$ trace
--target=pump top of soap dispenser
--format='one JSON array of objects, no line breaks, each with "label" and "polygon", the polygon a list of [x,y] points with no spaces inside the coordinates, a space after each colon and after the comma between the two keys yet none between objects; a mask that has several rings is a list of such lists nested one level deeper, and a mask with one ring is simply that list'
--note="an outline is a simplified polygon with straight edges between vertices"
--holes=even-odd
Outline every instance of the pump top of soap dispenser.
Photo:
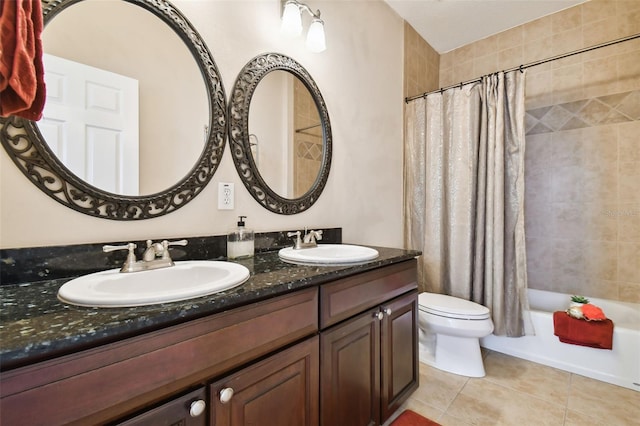
[{"label": "pump top of soap dispenser", "polygon": [[245,225],[244,219],[246,219],[246,216],[239,216],[239,221],[237,222],[237,226],[240,227],[244,227]]}]

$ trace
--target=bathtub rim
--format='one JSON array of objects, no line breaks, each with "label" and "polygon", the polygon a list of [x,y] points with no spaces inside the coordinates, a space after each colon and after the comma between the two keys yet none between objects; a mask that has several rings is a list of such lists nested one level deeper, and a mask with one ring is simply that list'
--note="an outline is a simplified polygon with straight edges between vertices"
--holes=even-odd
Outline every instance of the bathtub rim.
[{"label": "bathtub rim", "polygon": [[[535,328],[541,327],[540,321],[546,321],[545,328],[549,331],[545,333],[536,332],[536,335],[513,338],[491,335],[480,339],[481,347],[572,373],[640,392],[640,363],[633,361],[640,358],[640,330],[619,326],[614,326],[614,347],[611,351],[561,343],[553,333],[553,311],[531,309],[530,313]],[[608,357],[612,358],[605,363],[597,360]],[[627,375],[616,370],[630,371]],[[560,293],[556,293],[555,297],[564,295]],[[545,290],[533,290],[541,293]],[[601,300],[593,297],[593,301]],[[581,359],[580,363],[575,361]]]}]

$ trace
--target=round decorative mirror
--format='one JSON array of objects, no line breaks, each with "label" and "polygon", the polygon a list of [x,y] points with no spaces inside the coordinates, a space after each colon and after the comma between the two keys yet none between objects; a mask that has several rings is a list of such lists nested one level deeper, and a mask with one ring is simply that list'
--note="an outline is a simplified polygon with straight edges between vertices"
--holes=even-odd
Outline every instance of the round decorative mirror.
[{"label": "round decorative mirror", "polygon": [[304,67],[291,58],[278,53],[268,53],[253,58],[243,69],[236,80],[229,105],[229,134],[232,156],[239,175],[251,195],[265,208],[279,214],[295,214],[306,210],[317,201],[324,188],[328,177],[331,161],[332,138],[328,111],[318,87]]},{"label": "round decorative mirror", "polygon": [[160,216],[176,210],[194,198],[210,181],[221,160],[226,136],[226,101],[221,77],[205,43],[181,12],[166,1],[161,7],[155,0],[127,0],[106,2],[98,0],[53,0],[42,2],[44,20],[43,43],[47,99],[43,119],[37,123],[17,117],[0,118],[0,140],[13,161],[30,180],[53,199],[75,210],[89,215],[116,220],[137,220]]}]

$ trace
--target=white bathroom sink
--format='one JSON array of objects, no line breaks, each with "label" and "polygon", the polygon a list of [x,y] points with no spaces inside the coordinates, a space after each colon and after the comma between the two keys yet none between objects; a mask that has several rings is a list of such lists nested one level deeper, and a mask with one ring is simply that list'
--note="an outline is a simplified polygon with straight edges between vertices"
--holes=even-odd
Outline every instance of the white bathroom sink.
[{"label": "white bathroom sink", "polygon": [[379,254],[377,250],[367,247],[344,244],[318,244],[317,247],[298,249],[297,250],[290,247],[284,248],[279,251],[279,257],[283,260],[294,263],[311,264],[340,265],[344,264],[359,263],[375,259]]},{"label": "white bathroom sink", "polygon": [[249,278],[250,272],[246,267],[236,263],[220,261],[176,261],[175,266],[153,270],[127,273],[122,273],[117,269],[108,270],[82,276],[63,284],[57,293],[60,301],[74,305],[92,307],[126,307],[141,306],[172,302],[205,296],[233,288],[243,283]]}]

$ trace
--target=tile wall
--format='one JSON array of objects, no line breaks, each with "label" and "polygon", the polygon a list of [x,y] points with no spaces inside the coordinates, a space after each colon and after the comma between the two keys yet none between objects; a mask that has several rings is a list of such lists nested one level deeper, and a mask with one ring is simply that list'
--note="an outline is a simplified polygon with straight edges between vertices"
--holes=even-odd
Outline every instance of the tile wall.
[{"label": "tile wall", "polygon": [[[636,302],[640,302],[640,39],[636,39],[527,69],[526,107],[527,112],[526,193],[525,209],[527,240],[529,287],[560,292]],[[440,55],[439,86],[443,87],[483,75],[635,34],[640,33],[640,1],[593,0],[514,28]]]},{"label": "tile wall", "polygon": [[405,21],[404,34],[404,97],[408,97],[421,94],[430,91],[435,90],[439,88],[439,81],[440,55]]},{"label": "tile wall", "polygon": [[[404,26],[404,74],[403,76],[404,98],[422,94],[439,88],[439,78],[440,56],[415,30],[414,28],[405,21]],[[420,290],[424,292],[423,284],[420,282]]]},{"label": "tile wall", "polygon": [[295,113],[294,120],[294,163],[293,168],[294,179],[293,198],[300,198],[311,189],[318,177],[323,157],[323,133],[317,108],[309,91],[299,79],[294,79],[294,109]]}]

